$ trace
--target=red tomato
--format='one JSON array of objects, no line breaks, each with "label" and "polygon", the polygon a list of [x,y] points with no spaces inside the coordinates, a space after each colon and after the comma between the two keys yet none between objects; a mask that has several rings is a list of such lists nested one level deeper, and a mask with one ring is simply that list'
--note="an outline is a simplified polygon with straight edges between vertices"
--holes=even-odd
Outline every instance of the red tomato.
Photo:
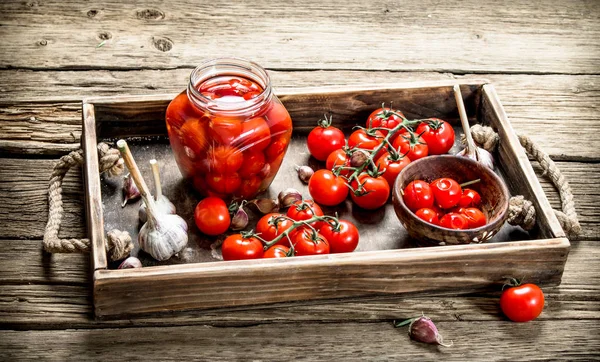
[{"label": "red tomato", "polygon": [[208,164],[208,169],[210,172],[223,173],[228,173],[235,172],[242,166],[244,158],[242,152],[235,147],[222,145],[210,148],[206,157]]},{"label": "red tomato", "polygon": [[312,229],[304,227],[293,233],[292,237],[292,242],[296,256],[302,256],[322,254],[329,254],[330,248],[327,240],[318,232],[314,233]]},{"label": "red tomato", "polygon": [[329,155],[334,151],[342,148],[345,144],[345,137],[342,131],[335,127],[328,125],[324,127],[320,125],[316,127],[309,133],[307,141],[308,149],[312,156],[321,161],[325,161]]},{"label": "red tomato", "polygon": [[209,134],[213,140],[225,145],[229,145],[233,143],[240,135],[242,131],[242,123],[239,119],[228,117],[215,116],[209,123]]},{"label": "red tomato", "polygon": [[[351,193],[352,200],[359,206],[365,209],[372,210],[384,206],[388,199],[390,194],[390,188],[386,179],[381,176],[373,177],[366,173],[364,173],[358,176],[358,180],[353,180],[351,184],[352,188],[355,192]],[[363,186],[359,189],[359,185]]]},{"label": "red tomato", "polygon": [[265,150],[266,158],[268,162],[272,162],[284,153],[288,146],[290,140],[288,135],[287,134],[276,136]]},{"label": "red tomato", "polygon": [[262,169],[266,163],[264,154],[258,150],[258,152],[251,149],[243,153],[243,162],[238,172],[242,178],[248,178],[257,175]]},{"label": "red tomato", "polygon": [[472,207],[460,209],[460,213],[468,220],[469,228],[475,228],[480,227],[485,225],[487,220],[485,215],[480,209]]},{"label": "red tomato", "polygon": [[455,138],[455,134],[451,125],[447,122],[433,117],[430,121],[424,122],[419,125],[416,130],[416,134],[419,134],[427,144],[429,153],[431,155],[445,154],[452,148]]},{"label": "red tomato", "polygon": [[481,202],[481,198],[478,192],[472,189],[466,188],[464,189],[463,189],[461,198],[459,202],[459,206],[462,207],[477,207],[479,206]]},{"label": "red tomato", "polygon": [[286,246],[282,245],[277,245],[277,244],[273,246],[272,246],[265,251],[263,257],[264,258],[281,258],[290,257],[290,248]]},{"label": "red tomato", "polygon": [[263,245],[261,241],[254,237],[245,237],[241,234],[234,234],[227,237],[223,242],[221,249],[224,261],[234,260],[253,259],[262,258],[264,254]]},{"label": "red tomato", "polygon": [[359,241],[359,232],[355,225],[348,221],[344,220],[339,220],[337,227],[332,226],[329,222],[320,228],[319,233],[328,241],[330,249],[330,253],[340,253],[351,252],[355,250]]},{"label": "red tomato", "polygon": [[[388,107],[382,107],[372,112],[369,116],[366,123],[366,127],[370,129],[373,128],[386,128],[391,130],[400,124],[404,120],[398,115],[405,116],[399,111],[394,111]],[[384,136],[390,132],[387,130],[380,130]]]},{"label": "red tomato", "polygon": [[271,103],[271,107],[264,116],[270,128],[271,135],[276,136],[291,132],[292,128],[292,121],[290,116],[288,112],[284,106],[280,103],[275,101]]},{"label": "red tomato", "polygon": [[430,186],[435,199],[436,204],[443,209],[448,209],[457,206],[461,198],[462,194],[462,189],[458,182],[450,178],[440,178],[431,182]]},{"label": "red tomato", "polygon": [[[270,213],[265,215],[257,222],[256,229],[256,233],[264,240],[268,242],[273,240],[284,232],[292,226],[293,222],[286,218],[279,218],[285,215],[278,213]],[[285,237],[275,245],[289,245],[289,240]]]},{"label": "red tomato", "polygon": [[378,160],[377,158],[376,164],[379,170],[384,172],[382,176],[387,180],[389,185],[393,186],[396,179],[399,174],[411,161],[409,157],[398,154],[395,154],[398,156],[392,156],[389,152],[385,152]]},{"label": "red tomato", "polygon": [[242,180],[236,172],[223,174],[211,173],[206,176],[206,181],[208,186],[214,191],[221,194],[231,194],[235,192],[241,186]]},{"label": "red tomato", "polygon": [[401,135],[395,139],[392,145],[400,154],[408,156],[412,162],[413,161],[428,156],[428,147],[427,143],[423,139],[423,138],[415,134],[406,133]]},{"label": "red tomato", "polygon": [[229,228],[231,220],[228,208],[226,204],[222,199],[215,197],[207,197],[198,203],[195,209],[194,215],[195,223],[201,232],[208,235],[218,235],[224,233]]},{"label": "red tomato", "polygon": [[314,216],[324,216],[323,212],[319,206],[311,200],[304,200],[300,201],[296,201],[287,211],[287,216],[296,221],[308,220]]},{"label": "red tomato", "polygon": [[422,209],[418,209],[415,213],[418,217],[427,222],[435,225],[439,224],[439,218],[437,213],[434,209],[430,208],[420,208]]},{"label": "red tomato", "polygon": [[538,286],[529,283],[509,288],[504,290],[500,298],[500,306],[503,313],[511,320],[515,322],[527,322],[536,319],[541,313],[544,307],[544,303],[545,301],[543,292]]},{"label": "red tomato", "polygon": [[451,229],[459,229],[461,230],[469,228],[468,221],[464,215],[457,213],[452,212],[443,216],[440,220],[439,225],[446,228]]},{"label": "red tomato", "polygon": [[173,127],[174,128],[178,129],[182,127],[186,120],[191,118],[195,116],[200,117],[196,108],[190,102],[186,91],[184,91],[176,96],[169,104],[166,113],[166,123],[170,133]]},{"label": "red tomato", "polygon": [[197,160],[204,155],[209,145],[208,137],[207,133],[208,133],[206,122],[204,120],[196,119],[190,119],[181,127],[181,132],[185,153],[190,159]]},{"label": "red tomato", "polygon": [[242,122],[242,131],[239,138],[233,143],[244,151],[248,150],[259,151],[263,151],[271,143],[271,133],[267,123],[263,117],[255,117]]},{"label": "red tomato", "polygon": [[411,211],[415,212],[419,209],[424,208],[431,208],[434,204],[434,199],[432,191],[428,183],[424,181],[420,180],[416,180],[411,182],[404,188],[403,193],[403,199],[405,204]]},{"label": "red tomato", "polygon": [[[326,168],[333,171],[337,166],[337,168],[344,167],[350,167],[350,157],[344,149],[338,149],[333,152],[327,157],[326,164]],[[346,177],[350,175],[352,171],[348,169],[343,169],[338,173],[342,176],[346,176]]]},{"label": "red tomato", "polygon": [[[351,134],[348,139],[348,148],[360,148],[368,150],[373,150],[379,146],[385,137],[383,133],[377,130],[373,131],[367,131],[363,129],[358,129]],[[379,157],[386,151],[384,147],[375,157],[376,160]]]},{"label": "red tomato", "polygon": [[205,81],[196,89],[204,95],[212,99],[225,97],[236,98],[235,101],[240,101],[240,98],[249,99],[263,91],[263,89],[255,82],[243,77],[237,76],[218,76]]},{"label": "red tomato", "polygon": [[240,185],[235,192],[235,195],[240,198],[246,200],[253,198],[258,192],[260,188],[262,181],[260,177],[256,176],[250,176],[250,178],[242,179]]},{"label": "red tomato", "polygon": [[315,202],[323,205],[332,206],[342,203],[346,198],[348,194],[348,188],[344,178],[334,175],[331,170],[321,169],[316,171],[310,179],[308,185],[309,192]]}]

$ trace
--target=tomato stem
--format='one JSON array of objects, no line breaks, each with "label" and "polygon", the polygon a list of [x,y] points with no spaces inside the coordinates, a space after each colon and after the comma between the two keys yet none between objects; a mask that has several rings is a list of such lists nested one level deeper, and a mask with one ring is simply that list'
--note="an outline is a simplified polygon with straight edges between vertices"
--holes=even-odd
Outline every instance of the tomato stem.
[{"label": "tomato stem", "polygon": [[280,219],[284,219],[288,220],[293,221],[292,225],[281,234],[276,237],[270,241],[266,241],[263,239],[259,238],[265,245],[265,250],[274,245],[286,236],[289,240],[289,234],[294,230],[300,227],[305,225],[312,229],[313,235],[316,241],[318,232],[311,224],[320,221],[324,221],[330,224],[334,227],[339,224],[339,220],[335,217],[326,215],[322,216],[314,216],[306,220],[296,221],[286,216],[283,215],[276,218]]},{"label": "tomato stem", "polygon": [[462,183],[461,185],[460,183],[460,187],[463,188],[466,186],[467,186],[481,182],[481,179],[476,179],[471,181],[470,181]]}]

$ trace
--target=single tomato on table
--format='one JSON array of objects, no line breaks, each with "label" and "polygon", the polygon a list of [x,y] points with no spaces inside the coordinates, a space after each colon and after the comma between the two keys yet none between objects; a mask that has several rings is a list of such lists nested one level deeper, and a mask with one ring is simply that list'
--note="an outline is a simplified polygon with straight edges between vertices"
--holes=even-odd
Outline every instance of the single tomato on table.
[{"label": "single tomato on table", "polygon": [[335,175],[332,171],[325,169],[318,169],[311,177],[308,184],[309,192],[315,202],[323,205],[332,206],[338,205],[346,199],[349,190],[343,177]]},{"label": "single tomato on table", "polygon": [[196,225],[201,232],[205,234],[215,236],[224,233],[229,228],[231,220],[230,217],[229,210],[226,204],[222,199],[215,197],[211,197],[209,196],[199,202],[195,208],[194,217]]},{"label": "single tomato on table", "polygon": [[354,224],[345,220],[340,220],[336,223],[327,223],[319,229],[319,233],[328,241],[330,249],[330,253],[345,253],[354,251],[358,245],[359,241],[359,234],[358,230]]},{"label": "single tomato on table", "polygon": [[536,319],[541,313],[544,307],[545,300],[543,291],[536,285],[530,283],[524,284],[520,284],[515,278],[511,282],[512,286],[504,290],[500,298],[500,306],[503,313],[511,320],[515,322],[527,322]]},{"label": "single tomato on table", "polygon": [[233,234],[226,238],[221,246],[222,255],[224,261],[234,260],[255,259],[262,258],[264,254],[263,245],[261,241],[255,237],[250,236],[243,234]]},{"label": "single tomato on table", "polygon": [[435,155],[446,154],[453,146],[455,138],[455,133],[451,125],[445,121],[437,118],[433,118],[420,124],[416,129],[415,133],[420,135],[427,144],[428,148],[428,153],[431,155]]},{"label": "single tomato on table", "polygon": [[338,128],[331,125],[331,118],[319,121],[319,125],[310,132],[307,139],[307,144],[310,154],[318,160],[325,161],[330,154],[334,151],[342,148],[345,144],[345,137],[342,131]]},{"label": "single tomato on table", "polygon": [[366,173],[362,173],[356,179],[351,182],[352,189],[355,190],[351,193],[351,197],[355,204],[365,209],[372,210],[382,207],[388,200],[390,193],[390,187],[386,179],[381,176],[373,176]]}]

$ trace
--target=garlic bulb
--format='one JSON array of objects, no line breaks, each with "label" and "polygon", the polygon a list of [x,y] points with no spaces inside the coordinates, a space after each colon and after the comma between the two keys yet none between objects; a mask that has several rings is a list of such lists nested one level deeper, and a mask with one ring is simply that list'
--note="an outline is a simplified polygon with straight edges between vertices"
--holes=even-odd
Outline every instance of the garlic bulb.
[{"label": "garlic bulb", "polygon": [[141,249],[148,253],[154,258],[159,261],[167,260],[175,254],[182,250],[187,244],[188,238],[187,232],[188,228],[186,222],[182,218],[175,214],[164,214],[157,212],[157,208],[156,203],[150,195],[148,188],[135,162],[127,144],[124,140],[118,140],[117,145],[128,167],[144,201],[147,206],[147,220],[139,231],[138,240]]},{"label": "garlic bulb", "polygon": [[[176,208],[174,204],[170,202],[168,198],[162,194],[162,189],[157,161],[153,159],[149,161],[151,165],[152,170],[154,179],[155,189],[156,212],[164,214],[176,214]],[[147,207],[145,203],[142,203],[139,210],[139,218],[142,222],[146,222],[147,218]]]}]

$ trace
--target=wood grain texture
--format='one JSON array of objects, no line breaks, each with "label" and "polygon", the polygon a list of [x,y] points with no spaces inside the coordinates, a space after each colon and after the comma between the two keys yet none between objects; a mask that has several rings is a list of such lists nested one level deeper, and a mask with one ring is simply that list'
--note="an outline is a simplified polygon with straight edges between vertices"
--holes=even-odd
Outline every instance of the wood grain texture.
[{"label": "wood grain texture", "polygon": [[[140,316],[125,320],[94,321],[89,274],[89,257],[82,255],[45,255],[41,249],[41,240],[1,240],[0,245],[0,320],[0,329],[44,329],[97,328],[160,325],[165,326],[189,325],[238,326],[261,324],[316,321],[331,322],[341,321],[374,322],[415,315],[424,312],[436,320],[453,321],[502,320],[497,303],[498,293],[474,294],[464,296],[406,297],[389,296],[385,297],[281,304],[269,307],[197,311]],[[545,288],[547,304],[539,320],[572,319],[598,319],[600,287],[600,249],[596,247],[599,241],[579,241],[572,244],[562,283],[559,287]]]},{"label": "wood grain texture", "polygon": [[264,1],[245,3],[222,1],[201,4],[190,0],[166,5],[159,1],[149,1],[134,7],[121,2],[36,1],[30,2],[4,2],[0,10],[2,14],[0,66],[30,69],[87,69],[102,68],[125,69],[167,69],[196,66],[199,60],[225,55],[252,58],[265,67],[283,69],[344,69],[497,72],[562,73],[597,74],[600,48],[595,40],[600,36],[599,17],[600,10],[597,2],[546,0],[542,3],[516,3],[498,8],[495,1],[467,1],[459,5],[431,0],[411,3],[329,1],[325,3],[303,0],[285,5]]},{"label": "wood grain texture", "polygon": [[[269,71],[278,93],[311,86],[387,85],[399,82],[458,79],[489,79],[494,85],[516,132],[528,135],[556,160],[575,160],[600,161],[600,150],[587,145],[600,143],[600,121],[599,116],[600,76],[472,74],[463,76],[438,73],[342,71],[299,71],[293,72]],[[0,152],[9,154],[60,155],[78,148],[81,134],[81,99],[92,96],[157,94],[178,92],[184,88],[191,69],[130,71],[56,71],[44,72],[4,70],[0,74],[4,84],[0,86]],[[553,132],[539,132],[550,128]],[[582,128],[589,131],[581,133]]]},{"label": "wood grain texture", "polygon": [[[292,360],[321,361],[341,360],[346,361],[414,359],[421,361],[447,360],[452,361],[478,360],[495,361],[506,360],[507,356],[516,355],[525,360],[593,360],[599,358],[600,341],[597,328],[591,335],[597,320],[571,320],[567,321],[545,321],[543,325],[537,322],[518,325],[508,322],[441,322],[436,325],[447,341],[453,340],[452,348],[437,347],[410,341],[405,328],[395,330],[389,322],[373,323],[289,323],[274,325],[262,325],[237,328],[218,328],[206,326],[181,327],[164,329],[156,327],[121,329],[46,331],[32,331],[25,333],[10,331],[0,331],[0,348],[8,360],[30,359],[59,360],[92,360],[112,358],[116,355],[124,359],[133,359],[142,355],[156,357],[161,360],[185,360],[199,358],[214,361],[253,360],[287,361]],[[501,349],[511,349],[510,353],[497,353]]]}]

